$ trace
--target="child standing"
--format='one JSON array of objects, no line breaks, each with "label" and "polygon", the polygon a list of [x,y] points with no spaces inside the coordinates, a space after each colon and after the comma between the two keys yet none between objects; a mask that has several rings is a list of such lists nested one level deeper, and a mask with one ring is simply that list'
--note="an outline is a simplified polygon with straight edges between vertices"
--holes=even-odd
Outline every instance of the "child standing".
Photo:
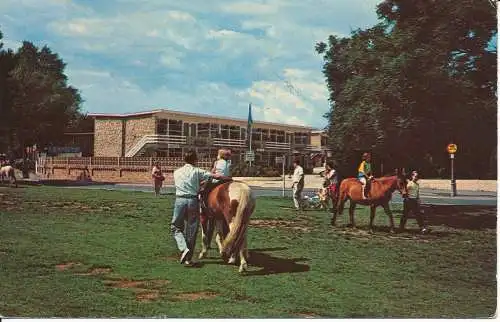
[{"label": "child standing", "polygon": [[157,196],[159,196],[162,185],[165,178],[163,175],[160,165],[160,164],[157,160],[154,164],[151,175],[152,175],[153,184],[156,197]]}]

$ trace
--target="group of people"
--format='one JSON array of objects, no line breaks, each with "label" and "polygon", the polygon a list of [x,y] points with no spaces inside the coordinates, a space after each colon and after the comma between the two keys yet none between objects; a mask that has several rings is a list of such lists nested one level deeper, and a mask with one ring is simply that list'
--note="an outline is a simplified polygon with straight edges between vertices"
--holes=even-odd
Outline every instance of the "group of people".
[{"label": "group of people", "polygon": [[[421,203],[420,194],[419,173],[415,170],[410,173],[408,180],[407,189],[408,195],[404,196],[403,205],[403,213],[400,225],[400,230],[404,229],[407,219],[411,213],[415,216],[422,233],[429,231],[424,222],[423,215],[420,207]],[[341,179],[339,174],[333,161],[327,161],[325,164],[324,179],[323,186],[318,192],[321,201],[326,201],[324,207],[328,206],[328,200],[332,200],[332,207],[335,207],[340,183]],[[362,154],[362,159],[358,167],[358,171],[357,178],[361,184],[361,191],[362,199],[366,199],[370,198],[370,184],[374,179],[371,161],[371,153],[367,152]],[[294,163],[293,184],[292,183],[294,206],[297,211],[302,210],[301,196],[304,185],[304,171],[297,160]]]},{"label": "group of people", "polygon": [[[208,227],[210,217],[203,213],[206,207],[208,192],[219,183],[232,180],[231,173],[231,150],[222,149],[218,151],[218,156],[209,172],[196,166],[198,158],[196,152],[188,151],[184,156],[185,165],[173,172],[175,191],[175,200],[171,227],[171,231],[180,253],[180,263],[189,266],[193,264],[193,255],[200,219],[205,232]],[[426,231],[420,208],[419,179],[417,171],[412,171],[407,186],[408,195],[404,200],[404,210],[399,229],[403,229],[410,213],[415,214],[422,232]],[[302,192],[304,188],[304,170],[298,159],[293,161],[294,170],[292,180],[293,201],[296,210],[302,210]],[[340,178],[333,161],[326,161],[325,166],[324,182],[323,187],[334,203],[338,193]],[[370,198],[365,191],[369,191],[369,183],[373,178],[371,163],[371,157],[370,153],[364,153],[358,171],[358,178],[362,185],[363,198]],[[161,187],[165,177],[161,170],[159,162],[155,162],[152,172],[152,177],[156,195],[159,195]],[[210,244],[211,234],[209,234],[205,243]]]}]

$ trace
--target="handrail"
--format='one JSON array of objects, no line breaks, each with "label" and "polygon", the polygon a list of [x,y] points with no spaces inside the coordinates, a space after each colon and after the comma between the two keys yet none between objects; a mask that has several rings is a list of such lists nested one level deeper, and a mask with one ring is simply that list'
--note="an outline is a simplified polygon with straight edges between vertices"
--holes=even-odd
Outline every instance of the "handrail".
[{"label": "handrail", "polygon": [[150,144],[164,143],[181,144],[186,144],[186,136],[170,135],[145,135],[130,149],[126,152],[125,157],[132,157],[136,155],[145,145]]}]

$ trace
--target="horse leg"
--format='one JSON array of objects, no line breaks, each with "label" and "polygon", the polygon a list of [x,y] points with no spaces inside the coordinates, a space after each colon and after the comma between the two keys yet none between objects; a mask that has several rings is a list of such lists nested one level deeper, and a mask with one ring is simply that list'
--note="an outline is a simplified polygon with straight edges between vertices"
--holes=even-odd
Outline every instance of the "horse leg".
[{"label": "horse leg", "polygon": [[376,211],[376,207],[375,205],[371,205],[370,208],[370,217],[369,232],[372,233],[373,233],[373,222],[375,217]]},{"label": "horse leg", "polygon": [[395,232],[394,219],[388,203],[386,203],[383,205],[384,209],[385,213],[386,213],[390,220],[390,233],[394,233]]},{"label": "horse leg", "polygon": [[241,273],[247,270],[248,266],[247,259],[248,253],[247,246],[247,242],[246,235],[239,253],[240,257],[240,263],[239,272]]},{"label": "horse leg", "polygon": [[201,213],[200,218],[202,239],[201,237],[202,243],[202,249],[199,255],[199,259],[205,258],[207,252],[209,247],[208,238],[206,232],[207,227],[208,223],[208,218],[205,213]]},{"label": "horse leg", "polygon": [[349,226],[353,228],[355,228],[354,215],[354,211],[356,207],[356,203],[352,202],[354,201],[352,199],[350,202],[349,214],[350,220]]},{"label": "horse leg", "polygon": [[222,237],[224,233],[223,230],[223,226],[224,222],[221,220],[217,219],[215,224],[216,224],[215,230],[216,236],[216,242],[218,246],[220,255],[222,252],[222,245],[223,237]]},{"label": "horse leg", "polygon": [[344,208],[345,200],[346,200],[344,196],[339,196],[337,200],[337,203],[332,205],[333,209],[333,212],[331,221],[331,225],[334,226],[336,225],[336,219],[338,214],[342,215]]}]

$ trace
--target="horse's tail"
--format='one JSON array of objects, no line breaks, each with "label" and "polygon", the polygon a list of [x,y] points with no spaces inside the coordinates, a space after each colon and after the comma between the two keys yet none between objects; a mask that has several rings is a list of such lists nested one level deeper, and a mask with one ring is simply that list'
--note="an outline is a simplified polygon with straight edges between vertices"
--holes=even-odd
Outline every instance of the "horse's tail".
[{"label": "horse's tail", "polygon": [[229,187],[229,193],[231,197],[231,185],[237,185],[239,190],[236,198],[230,201],[230,203],[237,202],[237,206],[235,214],[229,226],[230,230],[226,238],[224,239],[221,252],[228,256],[236,253],[240,249],[245,238],[246,231],[249,223],[249,219],[254,210],[255,204],[255,199],[250,188],[245,184],[233,182]]}]

